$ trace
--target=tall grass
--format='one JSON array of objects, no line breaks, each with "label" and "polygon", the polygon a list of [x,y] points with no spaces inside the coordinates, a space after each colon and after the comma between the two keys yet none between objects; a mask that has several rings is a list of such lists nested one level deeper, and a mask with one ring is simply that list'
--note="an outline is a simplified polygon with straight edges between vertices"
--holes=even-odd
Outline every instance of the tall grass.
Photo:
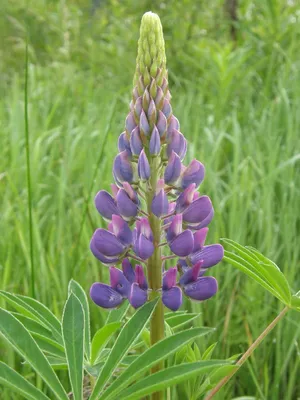
[{"label": "tall grass", "polygon": [[[135,41],[138,35],[138,19],[148,6],[146,1],[139,10],[127,12],[125,4],[96,7],[93,16],[78,3],[44,2],[38,1],[24,12],[31,21],[29,34],[28,105],[32,206],[32,230],[34,247],[30,245],[26,175],[26,143],[24,135],[24,61],[21,11],[23,4],[8,3],[6,11],[6,32],[20,24],[14,32],[22,51],[13,47],[4,64],[5,78],[1,85],[5,91],[0,100],[1,141],[0,176],[1,215],[0,226],[0,273],[1,289],[30,294],[31,252],[34,248],[36,297],[59,314],[65,298],[69,279],[74,276],[87,290],[93,281],[107,278],[107,270],[97,262],[89,252],[89,242],[92,231],[103,223],[93,206],[93,197],[99,188],[110,188],[113,156],[117,153],[116,140],[123,129],[131,92],[131,77],[134,71]],[[194,13],[193,2],[186,2],[184,10],[178,1],[165,10],[153,9],[161,14],[165,26],[174,112],[181,122],[181,129],[189,141],[188,161],[195,157],[206,165],[206,178],[200,190],[212,198],[217,213],[208,234],[210,242],[218,241],[220,237],[229,237],[244,244],[255,246],[278,264],[295,290],[300,288],[299,260],[300,148],[300,93],[299,24],[293,23],[293,18],[299,18],[296,7],[279,1],[241,2],[238,43],[230,43],[226,22],[220,23],[219,1],[210,3],[178,32],[175,28],[183,11],[190,18]],[[216,357],[226,357],[242,352],[258,335],[279,310],[278,302],[230,266],[223,263],[212,272],[218,278],[220,291],[214,300],[190,306],[202,314],[198,323],[218,327],[213,339],[217,344],[215,352]],[[218,398],[229,399],[244,395],[259,399],[293,400],[300,396],[299,317],[290,312]],[[1,357],[27,371],[6,347],[1,346]],[[104,318],[104,313],[92,306],[92,320],[95,330]],[[37,28],[45,21],[49,23],[41,32]],[[5,392],[4,399],[14,399],[10,393]]]}]

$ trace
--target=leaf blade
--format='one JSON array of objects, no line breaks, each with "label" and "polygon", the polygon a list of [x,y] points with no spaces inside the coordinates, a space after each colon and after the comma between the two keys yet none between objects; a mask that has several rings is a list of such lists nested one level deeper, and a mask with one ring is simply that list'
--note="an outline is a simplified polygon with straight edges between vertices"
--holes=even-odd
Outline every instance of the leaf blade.
[{"label": "leaf blade", "polygon": [[97,331],[94,336],[92,341],[91,350],[91,356],[90,361],[92,366],[96,361],[99,356],[102,349],[106,344],[109,340],[112,335],[122,326],[122,322],[113,322],[104,326]]},{"label": "leaf blade", "polygon": [[62,333],[65,346],[66,358],[67,359],[69,375],[73,393],[74,400],[83,400],[83,370],[84,348],[84,312],[81,303],[75,294],[71,293],[66,303],[63,314],[62,323]]}]

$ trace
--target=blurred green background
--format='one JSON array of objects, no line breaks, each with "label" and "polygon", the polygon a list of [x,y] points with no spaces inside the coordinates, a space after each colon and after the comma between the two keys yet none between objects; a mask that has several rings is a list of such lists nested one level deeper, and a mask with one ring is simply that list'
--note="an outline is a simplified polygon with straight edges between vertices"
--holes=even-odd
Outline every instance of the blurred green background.
[{"label": "blurred green background", "polygon": [[[225,237],[256,247],[280,266],[294,291],[300,290],[300,54],[300,6],[296,0],[241,0],[237,2],[237,16],[234,26],[224,0],[117,1],[85,0],[5,0],[0,4],[0,92],[0,139],[1,143],[0,174],[1,217],[0,224],[0,287],[8,291],[30,294],[30,260],[24,124],[24,77],[26,33],[28,37],[29,61],[29,79],[28,98],[32,177],[34,255],[37,297],[59,315],[66,297],[68,280],[73,277],[88,291],[92,281],[106,279],[107,271],[89,252],[89,240],[95,228],[103,224],[93,205],[93,198],[97,191],[110,186],[112,161],[117,151],[117,139],[123,129],[130,102],[140,20],[143,13],[149,10],[159,13],[164,28],[173,110],[189,143],[187,162],[196,157],[205,164],[207,173],[200,191],[211,196],[216,212],[207,242],[216,242]],[[220,290],[216,297],[202,304],[191,304],[192,309],[202,313],[199,324],[217,327],[214,337],[203,340],[203,349],[213,342],[218,342],[214,354],[215,358],[224,358],[244,351],[282,308],[278,301],[232,267],[223,262],[212,271],[218,279]],[[255,353],[251,359],[215,399],[224,400],[245,396],[249,399],[296,400],[300,398],[300,330],[299,315],[291,311]],[[19,358],[1,341],[0,357],[22,370]],[[105,313],[91,306],[94,331],[103,321]],[[6,390],[0,397],[6,400],[17,398]]]}]

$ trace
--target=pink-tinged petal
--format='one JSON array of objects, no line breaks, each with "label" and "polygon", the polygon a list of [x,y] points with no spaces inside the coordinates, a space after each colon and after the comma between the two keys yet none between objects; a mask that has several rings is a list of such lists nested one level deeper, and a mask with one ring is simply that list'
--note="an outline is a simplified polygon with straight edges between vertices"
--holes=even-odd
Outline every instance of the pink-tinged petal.
[{"label": "pink-tinged petal", "polygon": [[176,212],[181,212],[184,210],[193,202],[195,194],[196,186],[195,184],[191,184],[180,194],[176,202]]},{"label": "pink-tinged petal", "polygon": [[184,285],[188,284],[197,280],[201,269],[203,264],[203,262],[202,260],[200,261],[191,267],[187,269],[181,277],[179,283],[181,284],[179,285]]},{"label": "pink-tinged petal", "polygon": [[113,198],[107,191],[102,190],[97,193],[97,194],[94,201],[96,207],[98,211],[105,219],[110,220],[111,220],[113,214],[114,214],[118,215],[119,213],[116,202]]},{"label": "pink-tinged petal", "polygon": [[204,245],[207,235],[209,228],[206,227],[199,230],[194,233],[194,244],[193,253],[198,251],[202,249],[204,246]]},{"label": "pink-tinged petal", "polygon": [[130,303],[134,308],[138,308],[142,306],[147,300],[148,296],[147,291],[141,289],[137,283],[133,283],[131,286],[131,290],[128,298]]},{"label": "pink-tinged petal", "polygon": [[224,255],[224,250],[222,245],[218,244],[214,244],[212,245],[204,246],[203,249],[197,252],[190,255],[190,259],[193,264],[197,263],[198,261],[203,260],[202,268],[208,268],[213,266],[219,263],[222,259]]},{"label": "pink-tinged petal", "polygon": [[170,242],[174,240],[177,236],[181,234],[183,230],[182,227],[182,220],[183,222],[182,214],[177,214],[173,217],[172,218],[171,216],[172,220],[171,224],[167,231],[167,238],[168,242]]},{"label": "pink-tinged petal", "polygon": [[123,185],[124,190],[125,190],[129,197],[134,203],[138,204],[139,202],[139,200],[137,194],[132,187],[128,182],[124,182]]},{"label": "pink-tinged petal", "polygon": [[153,234],[151,229],[150,224],[147,218],[143,217],[144,218],[140,218],[140,220],[136,222],[137,233],[138,235],[142,234],[148,239],[152,241],[153,239]]},{"label": "pink-tinged petal", "polygon": [[116,237],[124,246],[128,246],[132,244],[133,239],[132,232],[129,227],[128,225],[120,216],[116,215],[112,215],[112,224],[113,232]]},{"label": "pink-tinged petal", "polygon": [[186,208],[183,212],[183,220],[188,224],[199,224],[203,222],[211,213],[213,208],[212,205],[210,198],[207,196],[202,196],[196,200]]},{"label": "pink-tinged petal", "polygon": [[169,245],[172,252],[176,255],[180,257],[185,257],[189,255],[192,252],[194,244],[193,234],[190,230],[186,230],[183,232],[172,241]]},{"label": "pink-tinged petal", "polygon": [[135,274],[136,280],[135,278],[136,283],[140,286],[141,289],[146,290],[148,289],[147,279],[146,278],[143,267],[140,265],[136,265],[135,270]]},{"label": "pink-tinged petal", "polygon": [[[111,184],[111,190],[114,198],[116,197],[119,190],[119,187],[117,185],[113,184]],[[114,214],[116,214],[115,212]]]},{"label": "pink-tinged petal", "polygon": [[164,305],[168,308],[173,311],[177,311],[180,307],[182,304],[182,292],[180,288],[175,286],[171,288],[171,289],[163,291],[162,296],[162,301]]},{"label": "pink-tinged petal", "polygon": [[181,173],[181,168],[182,166],[181,161],[178,155],[173,151],[168,161],[168,163],[165,169],[164,175],[164,179],[167,184],[172,184],[176,182],[179,177]]},{"label": "pink-tinged petal", "polygon": [[138,208],[137,204],[132,201],[129,197],[127,193],[124,189],[120,189],[117,196],[116,200],[119,212],[125,219],[130,219],[134,217],[138,214]]},{"label": "pink-tinged petal", "polygon": [[111,287],[119,293],[124,297],[128,297],[129,291],[131,286],[129,282],[124,275],[122,271],[117,268],[113,267],[110,267],[110,279]]},{"label": "pink-tinged petal", "polygon": [[176,285],[177,269],[176,267],[172,267],[174,268],[169,268],[165,273],[163,277],[163,290],[167,290],[172,288],[172,287]]},{"label": "pink-tinged petal", "polygon": [[90,296],[94,303],[101,307],[108,309],[111,309],[115,308],[120,305],[123,301],[123,296],[108,285],[101,283],[94,283],[91,287],[90,292]]},{"label": "pink-tinged petal", "polygon": [[189,284],[185,286],[183,290],[186,295],[192,299],[196,300],[201,301],[208,299],[215,295],[218,289],[218,285],[216,279],[212,277],[204,277],[200,278],[195,282]]},{"label": "pink-tinged petal", "polygon": [[135,282],[135,273],[130,262],[126,257],[122,262],[122,267],[123,273],[127,280],[131,283]]},{"label": "pink-tinged petal", "polygon": [[108,231],[103,229],[97,229],[94,233],[91,240],[91,248],[93,247],[94,248],[105,256],[109,257],[118,256],[124,251],[125,247],[116,237],[115,235]]},{"label": "pink-tinged petal", "polygon": [[182,175],[181,178],[181,186],[183,189],[187,188],[190,184],[194,183],[197,188],[203,180],[204,179],[205,171],[204,165],[198,161],[199,160],[194,159],[185,170]]}]

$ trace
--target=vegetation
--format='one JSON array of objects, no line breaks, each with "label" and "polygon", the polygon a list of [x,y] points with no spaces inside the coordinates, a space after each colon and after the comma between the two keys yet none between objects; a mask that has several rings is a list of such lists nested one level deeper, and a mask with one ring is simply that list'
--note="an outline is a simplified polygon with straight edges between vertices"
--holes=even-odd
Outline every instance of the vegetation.
[{"label": "vegetation", "polygon": [[[36,297],[50,308],[55,314],[60,315],[67,295],[69,280],[74,277],[87,291],[92,282],[105,280],[101,275],[104,270],[89,252],[89,243],[92,232],[101,224],[101,218],[94,209],[92,199],[97,190],[109,187],[113,157],[116,153],[116,139],[123,129],[131,92],[130,82],[134,72],[139,23],[142,14],[150,9],[160,14],[164,28],[174,112],[181,122],[181,128],[189,142],[188,162],[195,156],[205,164],[207,177],[201,189],[211,197],[216,213],[207,241],[213,243],[224,237],[256,247],[280,266],[294,292],[300,288],[299,260],[300,148],[300,68],[300,11],[296,1],[272,0],[240,0],[235,42],[230,33],[230,24],[220,0],[203,1],[200,6],[194,1],[126,1],[38,1],[33,2],[8,0],[1,5],[0,30],[3,40],[0,44],[1,99],[0,116],[1,125],[0,194],[1,198],[0,241],[0,273],[1,289],[30,296],[31,263],[29,235],[24,112],[24,79],[26,36],[29,50],[28,98],[35,279]],[[224,359],[244,351],[282,308],[278,301],[224,261],[214,271],[220,286],[218,296],[200,305],[188,303],[191,312],[202,313],[193,326],[217,327],[212,340],[216,342],[214,358]],[[232,380],[216,398],[231,399],[242,395],[255,399],[293,400],[300,396],[299,322],[291,311]],[[11,366],[20,369],[25,377],[30,369],[1,341],[0,357]],[[93,333],[104,323],[107,314],[91,305]],[[3,399],[18,399],[5,388]],[[205,349],[209,340],[201,337],[200,348]]]}]

